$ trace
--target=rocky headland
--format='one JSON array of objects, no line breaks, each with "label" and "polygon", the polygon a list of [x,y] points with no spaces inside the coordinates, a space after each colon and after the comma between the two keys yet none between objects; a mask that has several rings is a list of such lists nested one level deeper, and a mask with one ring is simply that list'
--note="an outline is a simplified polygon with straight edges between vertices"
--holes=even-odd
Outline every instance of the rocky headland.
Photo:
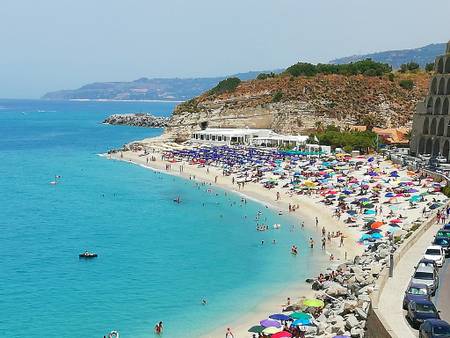
[{"label": "rocky headland", "polygon": [[160,117],[145,113],[137,113],[133,114],[115,114],[110,116],[102,122],[106,124],[117,125],[123,125],[143,127],[152,128],[163,128],[167,126],[169,118],[164,117]]}]

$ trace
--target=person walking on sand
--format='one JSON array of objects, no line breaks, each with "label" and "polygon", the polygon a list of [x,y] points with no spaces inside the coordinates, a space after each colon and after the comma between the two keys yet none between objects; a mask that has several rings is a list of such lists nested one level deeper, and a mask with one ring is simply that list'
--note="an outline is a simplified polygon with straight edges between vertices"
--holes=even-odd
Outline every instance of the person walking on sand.
[{"label": "person walking on sand", "polygon": [[227,328],[227,329],[226,333],[225,338],[234,338],[234,336],[230,328]]},{"label": "person walking on sand", "polygon": [[319,217],[315,217],[315,221],[316,227],[317,229],[319,224],[318,218]]},{"label": "person walking on sand", "polygon": [[322,244],[321,249],[324,250],[325,250],[326,246],[326,238],[324,237],[322,237]]},{"label": "person walking on sand", "polygon": [[326,233],[326,230],[324,226],[322,229],[322,237],[325,237]]},{"label": "person walking on sand", "polygon": [[345,246],[344,245],[344,236],[345,235],[341,234],[340,239],[340,243],[339,247]]}]

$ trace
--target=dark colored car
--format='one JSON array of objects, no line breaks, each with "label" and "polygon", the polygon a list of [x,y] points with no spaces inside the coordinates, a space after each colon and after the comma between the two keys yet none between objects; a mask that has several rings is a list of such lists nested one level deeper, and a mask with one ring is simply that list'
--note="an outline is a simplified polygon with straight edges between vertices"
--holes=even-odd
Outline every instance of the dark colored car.
[{"label": "dark colored car", "polygon": [[425,321],[420,327],[419,332],[419,338],[450,338],[450,324],[445,321],[438,319],[430,319]]},{"label": "dark colored car", "polygon": [[442,229],[438,230],[438,231],[436,235],[436,237],[445,237],[450,238],[450,229]]},{"label": "dark colored car", "polygon": [[444,250],[446,254],[446,256],[449,256],[450,252],[450,238],[446,237],[440,237],[436,236],[434,242],[433,240],[433,245],[437,245],[441,246]]},{"label": "dark colored car", "polygon": [[415,301],[411,301],[408,305],[407,312],[407,317],[411,323],[414,328],[418,328],[425,320],[430,319],[440,319],[439,313],[434,304],[429,300],[419,300]]},{"label": "dark colored car", "polygon": [[406,310],[408,306],[408,305],[411,301],[426,300],[430,300],[430,291],[427,286],[427,285],[419,283],[410,283],[405,293],[403,301],[403,309]]},{"label": "dark colored car", "polygon": [[444,225],[442,229],[445,230],[450,230],[450,223],[448,223]]}]

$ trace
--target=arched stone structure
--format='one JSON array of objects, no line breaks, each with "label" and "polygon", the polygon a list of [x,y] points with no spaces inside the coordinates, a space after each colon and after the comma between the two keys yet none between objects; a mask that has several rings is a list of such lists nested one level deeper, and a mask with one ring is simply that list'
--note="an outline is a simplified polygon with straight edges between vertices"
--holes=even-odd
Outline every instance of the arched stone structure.
[{"label": "arched stone structure", "polygon": [[433,118],[431,122],[430,131],[428,132],[432,135],[436,135],[437,127],[437,123],[436,118]]},{"label": "arched stone structure", "polygon": [[448,115],[450,114],[449,105],[449,99],[450,98],[446,97],[443,102],[442,109],[442,114],[444,115]]},{"label": "arched stone structure", "polygon": [[427,101],[427,114],[432,114],[433,112],[433,98],[430,96]]},{"label": "arched stone structure", "polygon": [[450,145],[449,140],[446,140],[444,143],[442,150],[442,156],[444,156],[447,160],[448,162],[449,157]]},{"label": "arched stone structure", "polygon": [[434,77],[431,82],[430,89],[430,94],[432,95],[436,95],[437,93],[438,81],[437,77]]},{"label": "arched stone structure", "polygon": [[436,72],[440,74],[443,74],[444,68],[444,57],[439,57],[437,61],[436,68]]},{"label": "arched stone structure", "polygon": [[437,130],[437,135],[439,136],[443,136],[444,134],[445,120],[444,118],[440,118]]},{"label": "arched stone structure", "polygon": [[446,86],[446,82],[444,77],[441,77],[439,81],[438,93],[439,95],[443,95],[445,94]]},{"label": "arched stone structure", "polygon": [[422,136],[419,140],[418,150],[418,154],[423,154],[425,151],[425,138],[423,137]]},{"label": "arched stone structure", "polygon": [[434,114],[436,115],[441,114],[441,98],[439,97],[437,97],[434,102],[434,106],[433,113]]},{"label": "arched stone structure", "polygon": [[426,142],[425,151],[426,154],[431,154],[432,152],[433,143],[431,138],[428,138]]},{"label": "arched stone structure", "polygon": [[444,73],[449,74],[450,74],[450,56],[447,56],[445,64]]},{"label": "arched stone structure", "polygon": [[440,142],[438,138],[437,137],[434,141],[433,146],[432,155],[435,156],[439,155],[440,151]]},{"label": "arched stone structure", "polygon": [[430,124],[429,119],[430,118],[426,117],[423,124],[423,129],[422,131],[424,135],[428,135],[429,133],[429,126]]}]

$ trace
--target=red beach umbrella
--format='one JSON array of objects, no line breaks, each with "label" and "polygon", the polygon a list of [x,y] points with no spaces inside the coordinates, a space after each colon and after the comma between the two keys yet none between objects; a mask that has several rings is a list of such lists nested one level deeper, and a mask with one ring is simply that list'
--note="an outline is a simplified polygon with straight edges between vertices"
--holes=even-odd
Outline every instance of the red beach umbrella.
[{"label": "red beach umbrella", "polygon": [[283,331],[281,332],[276,333],[272,335],[271,334],[271,338],[288,338],[292,337],[292,334],[286,331]]},{"label": "red beach umbrella", "polygon": [[394,223],[395,224],[403,222],[401,220],[397,218],[398,219],[394,219],[390,221],[390,223]]}]

